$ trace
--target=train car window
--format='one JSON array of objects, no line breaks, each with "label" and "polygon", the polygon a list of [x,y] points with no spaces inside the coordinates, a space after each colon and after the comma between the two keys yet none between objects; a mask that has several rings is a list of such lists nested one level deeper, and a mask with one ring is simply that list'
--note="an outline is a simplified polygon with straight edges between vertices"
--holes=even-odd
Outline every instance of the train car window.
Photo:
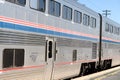
[{"label": "train car window", "polygon": [[48,13],[55,16],[59,17],[60,16],[61,8],[61,4],[53,0],[50,0],[49,3],[49,9]]},{"label": "train car window", "polygon": [[25,65],[24,64],[24,49],[15,49],[15,66],[17,67]]},{"label": "train car window", "polygon": [[73,50],[73,61],[76,61],[77,59],[77,50]]},{"label": "train car window", "polygon": [[3,54],[3,68],[10,68],[15,67],[19,67],[24,65],[24,49],[4,49]]},{"label": "train car window", "polygon": [[17,4],[25,6],[24,5],[26,4],[26,0],[17,0]]},{"label": "train car window", "polygon": [[114,26],[110,25],[110,33],[113,33],[113,27]]},{"label": "train car window", "polygon": [[3,52],[3,68],[9,68],[13,67],[13,59],[14,53],[13,55],[14,51],[13,49],[5,49]]},{"label": "train car window", "polygon": [[116,33],[118,36],[119,34],[119,28],[117,26]]},{"label": "train car window", "polygon": [[38,4],[37,6],[38,0],[30,0],[30,7],[34,9],[38,9]]},{"label": "train car window", "polygon": [[64,5],[63,7],[63,11],[62,16],[64,19],[69,20],[71,21],[72,19],[72,8],[68,7]]},{"label": "train car window", "polygon": [[79,23],[83,22],[82,21],[82,13],[76,10],[74,12],[74,22]]},{"label": "train car window", "polygon": [[110,24],[106,23],[105,30],[107,32],[109,32],[109,25]]},{"label": "train car window", "polygon": [[120,27],[119,29],[119,36],[120,34]]},{"label": "train car window", "polygon": [[96,28],[96,19],[93,17],[91,17],[91,22],[90,26],[93,28]]},{"label": "train car window", "polygon": [[45,12],[45,6],[46,0],[38,0],[39,2],[39,8],[38,6],[39,11]]},{"label": "train car window", "polygon": [[120,35],[120,28],[118,28],[117,35]]},{"label": "train car window", "polygon": [[30,7],[33,9],[43,12],[45,12],[46,0],[30,0]]},{"label": "train car window", "polygon": [[12,3],[15,3],[17,1],[15,0],[5,0]]},{"label": "train car window", "polygon": [[83,23],[84,25],[89,26],[90,22],[90,16],[89,16],[86,14],[84,14],[83,17]]},{"label": "train car window", "polygon": [[17,4],[23,6],[25,6],[26,2],[26,0],[6,0],[6,1]]},{"label": "train car window", "polygon": [[113,28],[113,33],[116,34],[117,34],[117,27],[115,25]]},{"label": "train car window", "polygon": [[48,55],[49,53],[48,57],[51,58],[52,58],[52,45],[53,45],[52,41],[49,41],[49,45],[48,50],[49,51]]}]

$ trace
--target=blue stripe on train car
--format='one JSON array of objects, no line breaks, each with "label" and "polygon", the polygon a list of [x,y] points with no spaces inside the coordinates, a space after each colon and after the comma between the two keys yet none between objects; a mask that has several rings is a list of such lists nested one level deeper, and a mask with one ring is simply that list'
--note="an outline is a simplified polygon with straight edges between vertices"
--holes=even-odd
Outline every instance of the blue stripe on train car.
[{"label": "blue stripe on train car", "polygon": [[[0,26],[1,28],[5,28],[12,29],[25,31],[32,32],[40,33],[50,35],[59,36],[66,37],[74,39],[82,39],[90,41],[88,40],[97,41],[99,40],[97,38],[93,38],[84,36],[80,36],[66,33],[54,31],[48,30],[37,28],[32,27],[28,26],[21,25],[10,23],[4,22],[0,22]],[[117,43],[118,44],[119,43],[120,45],[120,42],[118,42],[107,40],[103,40],[104,42]]]}]

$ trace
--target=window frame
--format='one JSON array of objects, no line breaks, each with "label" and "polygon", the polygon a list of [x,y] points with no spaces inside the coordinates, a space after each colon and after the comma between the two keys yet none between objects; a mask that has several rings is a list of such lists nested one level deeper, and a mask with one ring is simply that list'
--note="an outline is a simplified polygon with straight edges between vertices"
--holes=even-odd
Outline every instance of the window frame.
[{"label": "window frame", "polygon": [[83,25],[88,26],[90,25],[90,16],[86,14],[83,14]]},{"label": "window frame", "polygon": [[[49,3],[48,14],[58,17],[62,16],[61,15],[61,3],[57,2],[58,1],[51,0],[49,0]],[[52,5],[53,3],[52,8],[52,10],[55,12],[51,13],[50,9],[51,11],[51,4],[50,6],[51,3],[50,2],[52,1]],[[56,13],[58,13],[57,10],[58,10],[56,6],[57,5],[59,5],[59,14]]]},{"label": "window frame", "polygon": [[[74,10],[74,22],[77,23],[81,24],[82,22],[82,12],[78,11],[79,10]],[[78,16],[78,15],[80,15],[79,19]],[[79,21],[80,19],[80,23]]]},{"label": "window frame", "polygon": [[115,25],[113,28],[113,33],[116,34],[117,34],[117,27]]},{"label": "window frame", "polygon": [[[7,69],[7,68],[16,68],[16,67],[21,67],[24,66],[24,62],[25,62],[25,50],[24,49],[13,49],[13,48],[7,48],[3,50],[3,61],[2,61],[2,67],[3,69]],[[7,55],[8,58],[10,56],[13,58],[11,60],[13,61],[10,63],[10,65],[6,63],[6,61],[8,62],[9,61],[9,59],[6,59],[6,56],[4,55],[9,54],[9,55]],[[22,55],[22,60],[20,59],[19,61],[18,58],[21,58],[20,54]],[[10,52],[6,53],[6,51],[14,51],[10,53]],[[20,50],[20,51],[16,52],[17,50]],[[22,53],[19,52],[22,51]],[[11,54],[13,55],[11,56]],[[7,67],[6,65],[8,65]],[[19,55],[18,54],[19,54]],[[17,56],[16,56],[17,55]],[[17,57],[17,58],[16,58]]]},{"label": "window frame", "polygon": [[26,0],[24,0],[25,2],[24,4],[20,4],[18,0],[14,0],[13,2],[9,0],[5,0],[5,1],[15,4],[22,6],[25,6],[26,5]]},{"label": "window frame", "polygon": [[72,59],[73,63],[75,61],[77,61],[77,50],[73,50]]},{"label": "window frame", "polygon": [[92,17],[89,19],[91,19],[90,22],[90,27],[95,28],[96,28],[96,18]]},{"label": "window frame", "polygon": [[[63,5],[62,10],[62,14],[62,18],[66,20],[72,21],[73,15],[73,9],[72,8],[65,5]],[[67,14],[63,15],[65,12]],[[65,9],[66,9],[66,10],[65,11]],[[69,14],[69,12],[70,12],[70,13]],[[70,16],[70,14],[71,14],[71,15]]]},{"label": "window frame", "polygon": [[[37,9],[31,6],[31,0],[30,0],[29,4],[30,8],[41,12],[45,13],[46,9],[46,0],[45,1],[44,7],[44,11],[40,10],[40,0],[37,0],[36,4],[37,2],[37,7],[36,5]],[[35,0],[33,0],[33,1],[34,1]]]},{"label": "window frame", "polygon": [[108,32],[113,33],[113,25],[110,24],[109,29],[111,30]]},{"label": "window frame", "polygon": [[110,27],[108,26],[110,26],[107,22],[105,25],[105,31],[108,32],[109,32]]}]

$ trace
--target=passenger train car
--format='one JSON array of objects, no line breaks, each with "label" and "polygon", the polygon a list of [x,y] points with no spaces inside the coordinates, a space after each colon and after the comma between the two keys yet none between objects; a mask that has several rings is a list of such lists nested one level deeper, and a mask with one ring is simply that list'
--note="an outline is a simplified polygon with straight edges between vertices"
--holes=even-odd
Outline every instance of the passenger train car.
[{"label": "passenger train car", "polygon": [[72,77],[81,76],[102,70],[107,69],[120,64],[120,24],[117,23],[107,18],[102,16],[96,12],[79,3],[75,0],[0,0],[0,80],[54,80],[67,79]]}]

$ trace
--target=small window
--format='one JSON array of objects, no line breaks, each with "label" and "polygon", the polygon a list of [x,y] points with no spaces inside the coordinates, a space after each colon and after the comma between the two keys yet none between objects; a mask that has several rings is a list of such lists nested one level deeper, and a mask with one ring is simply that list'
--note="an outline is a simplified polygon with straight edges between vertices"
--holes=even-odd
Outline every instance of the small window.
[{"label": "small window", "polygon": [[110,25],[110,33],[113,33],[113,27],[114,26]]},{"label": "small window", "polygon": [[84,14],[83,17],[83,24],[87,26],[89,26],[90,20],[90,16],[89,16],[86,14]]},{"label": "small window", "polygon": [[45,12],[46,0],[30,0],[30,7],[33,9],[40,10],[38,11]]},{"label": "small window", "polygon": [[49,45],[48,50],[49,51],[48,54],[49,54],[48,57],[51,58],[52,58],[52,45],[53,45],[52,41],[49,41]]},{"label": "small window", "polygon": [[16,3],[16,0],[5,0],[12,3]]},{"label": "small window", "polygon": [[109,32],[109,25],[110,24],[106,23],[105,30],[107,32]]},{"label": "small window", "polygon": [[115,25],[113,28],[113,33],[116,34],[117,34],[117,27]]},{"label": "small window", "polygon": [[119,36],[120,34],[120,27],[119,29]]},{"label": "small window", "polygon": [[91,17],[91,22],[90,26],[93,28],[96,28],[96,19],[93,17]]},{"label": "small window", "polygon": [[14,3],[20,5],[25,6],[26,2],[26,0],[5,0],[12,3]]},{"label": "small window", "polygon": [[83,22],[82,21],[82,13],[78,11],[75,10],[74,13],[74,22],[79,23]]},{"label": "small window", "polygon": [[64,19],[69,20],[71,21],[72,19],[72,8],[68,7],[64,5],[63,7],[63,11],[62,16]]},{"label": "small window", "polygon": [[34,9],[38,9],[37,1],[39,0],[30,0],[30,7]]},{"label": "small window", "polygon": [[61,4],[53,0],[50,0],[49,3],[49,12],[48,10],[49,14],[59,17],[60,16],[61,8]]},{"label": "small window", "polygon": [[119,35],[119,28],[115,26],[113,28],[113,33]]},{"label": "small window", "polygon": [[118,28],[117,33],[117,35],[120,35],[120,28]]},{"label": "small window", "polygon": [[73,50],[73,61],[76,61],[77,59],[77,50]]},{"label": "small window", "polygon": [[5,49],[3,52],[3,68],[9,68],[16,67],[20,67],[24,65],[24,49]]},{"label": "small window", "polygon": [[38,10],[44,12],[45,12],[45,6],[46,0],[38,0],[39,4],[38,2]]},{"label": "small window", "polygon": [[19,5],[23,5],[23,7],[26,3],[26,0],[17,0],[17,2]]},{"label": "small window", "polygon": [[3,53],[3,68],[9,68],[13,67],[13,59],[14,53],[13,55],[14,51],[13,49],[5,49]]},{"label": "small window", "polygon": [[116,27],[115,32],[115,34],[119,35],[119,32],[120,28]]},{"label": "small window", "polygon": [[15,55],[14,53],[15,57],[15,66],[17,67],[25,65],[24,64],[24,50],[22,49],[15,49]]}]

